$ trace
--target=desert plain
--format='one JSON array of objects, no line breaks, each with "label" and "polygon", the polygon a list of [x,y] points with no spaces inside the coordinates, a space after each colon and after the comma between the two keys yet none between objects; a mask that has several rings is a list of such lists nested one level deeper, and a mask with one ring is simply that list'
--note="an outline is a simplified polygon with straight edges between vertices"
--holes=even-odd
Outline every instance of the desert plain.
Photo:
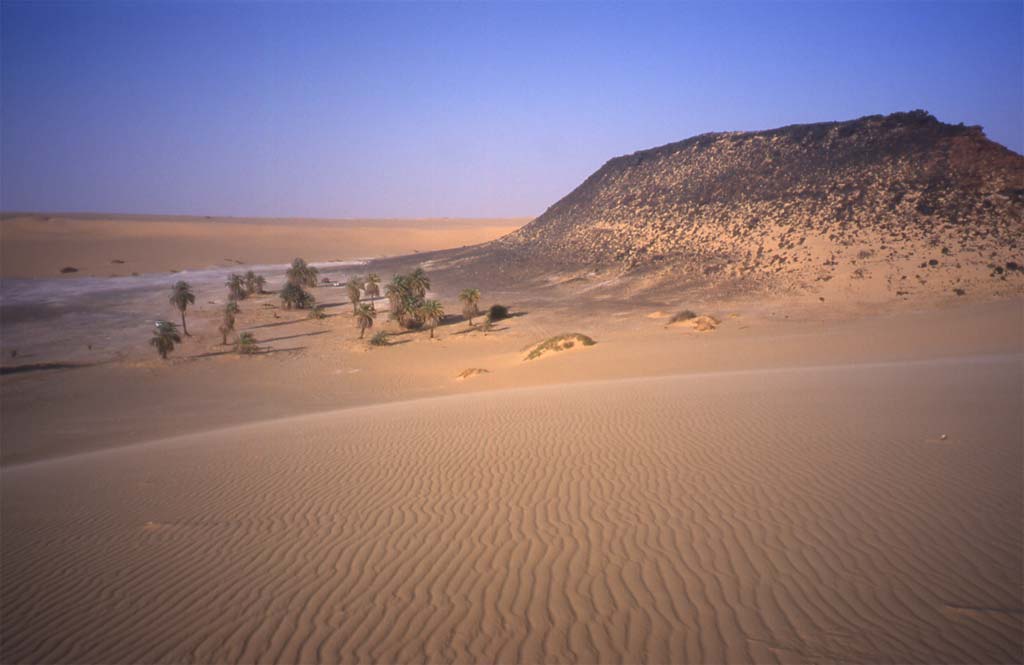
[{"label": "desert plain", "polygon": [[[1020,662],[1024,654],[1024,425],[1024,299],[1012,293],[955,295],[945,286],[899,299],[878,299],[864,280],[830,283],[826,296],[687,289],[649,293],[615,288],[614,275],[566,274],[527,284],[464,266],[441,251],[496,239],[527,220],[244,220],[12,214],[0,219],[2,506],[2,662],[20,662]],[[375,271],[383,278],[423,266],[448,314],[434,332],[401,330],[387,319],[387,300],[375,300],[379,316],[362,341],[343,287],[312,288],[327,317],[281,308],[277,295],[287,263],[303,256],[334,282]],[[262,352],[240,357],[217,333],[229,273],[250,269],[267,276],[267,293],[242,300],[237,331],[253,333]],[[179,278],[192,282],[197,301],[187,312],[190,336],[164,361],[146,343],[155,319],[178,320],[167,296]],[[479,287],[482,305],[504,304],[512,315],[483,331],[459,316],[458,292]],[[526,359],[534,345],[564,333],[581,333],[596,342]],[[707,328],[670,318],[685,308],[707,318]],[[391,331],[387,346],[370,346],[369,335]]]}]

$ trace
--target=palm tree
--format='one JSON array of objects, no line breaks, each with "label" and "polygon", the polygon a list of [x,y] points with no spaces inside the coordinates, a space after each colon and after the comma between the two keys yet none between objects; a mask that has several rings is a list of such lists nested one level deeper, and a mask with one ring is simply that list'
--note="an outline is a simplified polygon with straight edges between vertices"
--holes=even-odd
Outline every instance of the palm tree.
[{"label": "palm tree", "polygon": [[235,330],[235,315],[238,310],[237,302],[229,299],[224,312],[222,322],[217,330],[222,334],[222,344],[227,346],[227,336]]},{"label": "palm tree", "polygon": [[150,340],[150,345],[155,347],[161,358],[166,360],[169,353],[174,350],[176,344],[180,344],[182,340],[174,323],[162,321],[158,321],[156,327]]},{"label": "palm tree", "polygon": [[361,286],[363,282],[358,276],[353,276],[346,284],[347,294],[353,306],[353,313],[357,311],[361,296]]},{"label": "palm tree", "polygon": [[360,330],[360,334],[359,339],[363,339],[366,329],[372,328],[376,314],[375,308],[372,303],[362,303],[357,308],[355,314],[356,322]]},{"label": "palm tree", "polygon": [[256,294],[262,294],[265,292],[264,288],[266,284],[266,278],[261,275],[256,275],[253,282],[254,289]]},{"label": "palm tree", "polygon": [[380,290],[379,286],[380,282],[380,277],[374,273],[370,273],[367,278],[366,282],[364,286],[365,295],[372,300],[380,296]]},{"label": "palm tree", "polygon": [[462,291],[459,296],[459,300],[463,303],[463,315],[467,317],[470,327],[473,323],[473,317],[478,315],[479,311],[477,307],[480,297],[480,293],[478,289],[474,288],[467,288]]},{"label": "palm tree", "polygon": [[407,277],[411,292],[420,298],[425,298],[427,291],[430,289],[431,283],[430,279],[422,267],[417,267]]},{"label": "palm tree", "polygon": [[232,273],[228,278],[225,284],[229,290],[229,298],[236,300],[240,300],[245,299],[248,293],[244,278],[237,274]]},{"label": "palm tree", "polygon": [[410,329],[421,326],[423,322],[419,312],[424,300],[424,284],[429,288],[429,280],[420,268],[418,277],[416,273],[405,275],[396,275],[385,289],[385,293],[390,303],[391,317],[404,327]]},{"label": "palm tree", "polygon": [[225,313],[229,313],[232,315],[236,315],[241,312],[240,307],[236,299],[229,298],[225,306]]},{"label": "palm tree", "polygon": [[298,306],[302,299],[303,289],[299,286],[289,281],[280,290],[279,295],[282,305],[286,309],[291,309]]},{"label": "palm tree", "polygon": [[297,258],[293,260],[290,268],[286,272],[286,276],[289,283],[301,287],[313,288],[317,286],[317,280],[319,273],[318,269],[308,265],[302,258]]},{"label": "palm tree", "polygon": [[389,301],[391,318],[401,323],[403,315],[403,304],[409,294],[409,288],[406,277],[402,275],[395,275],[390,283],[385,286],[385,295]]},{"label": "palm tree", "polygon": [[218,328],[218,330],[222,335],[222,345],[227,346],[227,338],[230,333],[234,331],[234,321],[232,320],[230,321],[226,319],[226,320],[222,322]]},{"label": "palm tree", "polygon": [[187,329],[185,314],[187,307],[195,302],[195,296],[192,291],[190,285],[184,281],[178,281],[172,288],[172,295],[168,301],[177,308],[181,314],[182,330],[186,336],[190,336]]},{"label": "palm tree", "polygon": [[418,316],[430,330],[430,338],[434,339],[434,329],[444,316],[444,312],[442,304],[437,300],[424,300],[417,311]]},{"label": "palm tree", "polygon": [[243,277],[246,291],[249,294],[254,294],[258,292],[257,280],[257,276],[252,270],[248,270]]},{"label": "palm tree", "polygon": [[306,262],[300,258],[294,258],[290,266],[286,271],[286,277],[287,283],[297,286],[301,286],[305,280],[305,272],[307,268]]},{"label": "palm tree", "polygon": [[285,309],[290,309],[294,308],[301,309],[306,309],[315,306],[315,298],[301,287],[289,282],[284,285],[279,294],[279,296]]},{"label": "palm tree", "polygon": [[307,266],[306,270],[307,280],[306,286],[311,288],[316,286],[318,281],[317,278],[319,274],[318,268],[311,266]]}]

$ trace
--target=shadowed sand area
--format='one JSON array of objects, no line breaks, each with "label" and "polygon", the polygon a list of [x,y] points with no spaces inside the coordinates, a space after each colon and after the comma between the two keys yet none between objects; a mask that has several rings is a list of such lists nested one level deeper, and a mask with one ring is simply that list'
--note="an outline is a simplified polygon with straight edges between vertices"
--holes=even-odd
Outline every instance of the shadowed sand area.
[{"label": "shadowed sand area", "polygon": [[377,405],[264,422],[3,468],[3,660],[59,662],[641,662],[1015,662],[1022,656],[1021,354],[1003,354],[914,362],[697,374],[504,390]]}]

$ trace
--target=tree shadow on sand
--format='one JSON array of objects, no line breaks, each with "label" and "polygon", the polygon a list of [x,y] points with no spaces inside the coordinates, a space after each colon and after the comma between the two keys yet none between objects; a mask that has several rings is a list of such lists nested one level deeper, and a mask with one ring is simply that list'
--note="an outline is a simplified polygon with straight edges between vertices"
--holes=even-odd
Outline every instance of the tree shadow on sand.
[{"label": "tree shadow on sand", "polygon": [[280,349],[266,348],[261,348],[248,354],[239,354],[232,346],[222,351],[216,351],[203,353],[185,357],[185,359],[192,360],[202,359],[221,356],[238,355],[267,355],[275,353],[280,353],[302,351],[309,347],[304,346],[300,347],[292,347]]},{"label": "tree shadow on sand", "polygon": [[[390,341],[378,348],[381,348],[400,345],[407,344],[414,340],[408,339],[404,340],[400,340],[392,342]],[[389,335],[390,338],[393,335],[389,334]]]},{"label": "tree shadow on sand", "polygon": [[510,326],[493,327],[486,331],[484,331],[477,325],[475,325],[449,334],[453,336],[458,335],[463,335],[471,333],[491,334],[492,333],[502,332],[510,329]]},{"label": "tree shadow on sand", "polygon": [[316,336],[326,334],[328,330],[321,330],[312,332],[283,336],[261,340],[257,339],[256,343],[269,343],[303,337]]},{"label": "tree shadow on sand", "polygon": [[245,329],[249,331],[258,329],[288,325],[310,320],[306,318],[300,318],[298,319],[284,320],[284,321],[255,325]]},{"label": "tree shadow on sand", "polygon": [[[480,330],[480,324],[476,323],[472,325],[468,325],[469,319],[463,315],[452,314],[444,317],[437,327],[450,326],[462,323],[467,323],[467,328],[463,331],[451,333],[452,334],[466,334],[466,333]],[[529,312],[521,311],[510,312],[508,316],[498,320],[500,321],[526,316]],[[503,327],[492,327],[488,332],[497,332],[508,329],[508,325]],[[483,320],[486,315],[485,311],[472,318]]]},{"label": "tree shadow on sand", "polygon": [[0,367],[0,375],[51,370],[68,369],[74,369],[94,366],[100,363],[82,363],[60,362],[44,362]]}]

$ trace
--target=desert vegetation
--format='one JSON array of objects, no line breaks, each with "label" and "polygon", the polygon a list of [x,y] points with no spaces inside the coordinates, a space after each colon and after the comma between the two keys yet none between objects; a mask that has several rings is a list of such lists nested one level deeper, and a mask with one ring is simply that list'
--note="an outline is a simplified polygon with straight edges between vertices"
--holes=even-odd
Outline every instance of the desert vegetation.
[{"label": "desert vegetation", "polygon": [[353,307],[353,311],[354,315],[358,311],[362,293],[363,280],[358,276],[353,276],[346,284],[346,291],[349,299]]},{"label": "desert vegetation", "polygon": [[257,353],[261,350],[257,343],[253,334],[249,332],[242,332],[239,336],[236,342],[235,347],[236,352],[241,355],[252,355]]},{"label": "desert vegetation", "polygon": [[313,288],[317,286],[319,271],[316,267],[308,265],[304,259],[300,258],[295,258],[286,272],[286,277],[287,283],[299,287]]},{"label": "desert vegetation", "polygon": [[234,332],[236,322],[235,317],[239,310],[237,302],[233,300],[229,300],[224,309],[222,317],[222,321],[218,328],[218,330],[222,336],[222,345],[227,345],[227,339],[230,334]]},{"label": "desert vegetation", "polygon": [[229,298],[237,301],[245,299],[249,293],[244,280],[243,276],[236,274],[231,274],[225,283],[229,292]]},{"label": "desert vegetation", "polygon": [[179,311],[181,318],[183,332],[186,336],[190,336],[187,329],[185,313],[188,306],[195,303],[195,296],[189,284],[184,281],[178,281],[172,288],[172,294],[169,300]]},{"label": "desert vegetation", "polygon": [[[409,272],[394,275],[384,288],[384,294],[390,304],[390,319],[406,330],[424,330],[435,340],[437,327],[446,319],[445,308],[441,300],[426,298],[432,283],[430,277],[421,266]],[[252,333],[237,333],[237,316],[241,312],[240,301],[254,295],[265,293],[266,278],[250,270],[243,274],[231,273],[227,279],[228,297],[216,326],[223,347],[232,344],[238,354],[248,355],[259,351]],[[300,258],[295,258],[286,271],[284,284],[277,293],[283,310],[308,310],[307,319],[326,320],[325,305],[319,304],[307,288],[318,286],[319,271]],[[371,299],[381,296],[381,279],[377,274],[371,273],[364,278],[355,274],[344,283],[346,295],[353,308],[352,321],[359,332],[358,339],[366,339],[366,332],[374,328],[378,312]],[[461,310],[471,329],[487,332],[493,328],[493,322],[509,317],[508,307],[498,304],[492,305],[482,312],[479,306],[481,291],[476,288],[465,288],[458,293]],[[181,342],[177,326],[160,323],[151,342],[164,358]],[[185,309],[195,302],[195,296],[189,283],[180,281],[174,285],[170,301],[182,315],[181,328],[187,336]],[[389,346],[391,331],[381,330],[372,335],[369,341],[370,346]],[[474,319],[483,315],[483,322],[474,323]],[[262,303],[263,308],[274,308],[270,303]],[[325,283],[339,285],[324,277]]]},{"label": "desert vegetation", "polygon": [[558,352],[573,348],[578,344],[582,346],[591,346],[597,343],[593,339],[586,335],[579,333],[564,333],[547,339],[537,344],[530,349],[524,360],[532,360],[538,358],[547,353],[552,352]]},{"label": "desert vegetation", "polygon": [[316,304],[314,296],[304,289],[316,287],[320,270],[307,264],[303,258],[295,258],[286,272],[286,282],[278,294],[284,309],[312,309]]},{"label": "desert vegetation", "polygon": [[249,295],[263,294],[264,291],[266,280],[262,275],[258,275],[254,271],[250,270],[245,273],[243,278],[246,290]]},{"label": "desert vegetation", "polygon": [[463,306],[462,309],[463,316],[468,320],[468,324],[472,326],[474,317],[479,315],[478,303],[480,298],[480,293],[478,289],[474,288],[466,288],[459,294],[459,299]]},{"label": "desert vegetation", "polygon": [[304,290],[301,286],[291,282],[287,282],[280,291],[279,295],[283,308],[288,310],[293,309],[312,309],[315,305],[315,296]]},{"label": "desert vegetation", "polygon": [[358,305],[354,314],[357,326],[360,331],[359,339],[363,339],[366,330],[372,327],[376,316],[376,312],[372,303],[364,303]]},{"label": "desert vegetation", "polygon": [[510,316],[510,312],[506,306],[498,304],[493,304],[488,310],[487,317],[493,322],[505,319]]},{"label": "desert vegetation", "polygon": [[426,273],[420,266],[407,275],[395,275],[385,289],[385,295],[389,301],[390,309],[390,317],[402,327],[408,329],[416,329],[424,326],[423,311],[423,305],[426,299],[426,294],[430,287],[431,283]]},{"label": "desert vegetation", "polygon": [[370,273],[367,277],[364,287],[365,296],[373,300],[380,296],[380,277],[374,273]]},{"label": "desert vegetation", "polygon": [[424,324],[430,331],[430,338],[433,339],[435,329],[438,324],[444,317],[444,310],[440,300],[425,300],[420,304],[417,314]]},{"label": "desert vegetation", "polygon": [[161,358],[166,360],[169,353],[173,351],[176,344],[180,344],[182,340],[175,324],[165,321],[158,321],[150,341],[150,345],[154,347]]}]

